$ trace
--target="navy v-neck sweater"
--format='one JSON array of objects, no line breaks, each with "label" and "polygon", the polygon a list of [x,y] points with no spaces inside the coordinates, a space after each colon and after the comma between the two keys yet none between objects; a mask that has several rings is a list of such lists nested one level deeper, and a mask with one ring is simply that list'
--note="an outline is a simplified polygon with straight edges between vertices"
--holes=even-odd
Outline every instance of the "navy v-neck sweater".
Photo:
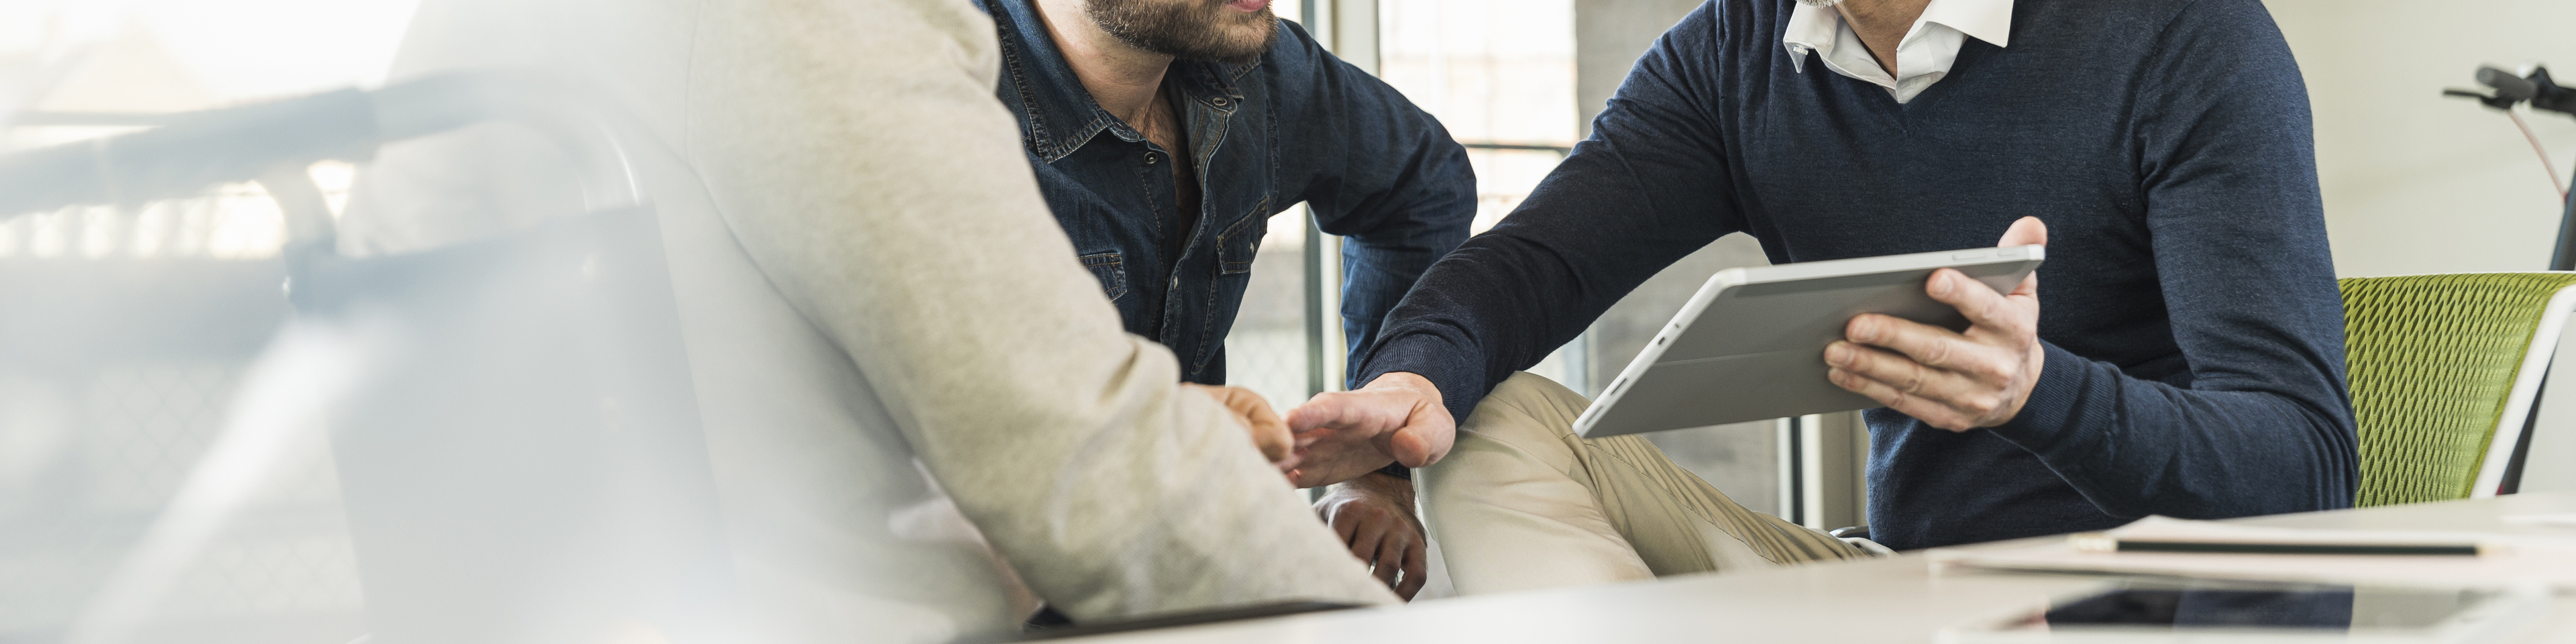
[{"label": "navy v-neck sweater", "polygon": [[2016,218],[2038,216],[2050,229],[2049,261],[2038,271],[2045,367],[2019,416],[2000,426],[1954,434],[1882,408],[1865,414],[1872,434],[1869,523],[1877,541],[1902,549],[2106,528],[2149,514],[2215,518],[2349,507],[2357,480],[2354,426],[2344,383],[2342,321],[2314,172],[2309,103],[2286,42],[2258,0],[2019,0],[2007,48],[1968,39],[1949,75],[1908,103],[1810,60],[1801,74],[1780,42],[1793,0],[1715,0],[1690,14],[1641,58],[1585,140],[1510,217],[1436,263],[1389,316],[1362,381],[1390,371],[1413,371],[1437,383],[1457,419],[1510,373],[1533,365],[1653,273],[1726,233],[1747,232],[1779,263],[1991,246]]}]

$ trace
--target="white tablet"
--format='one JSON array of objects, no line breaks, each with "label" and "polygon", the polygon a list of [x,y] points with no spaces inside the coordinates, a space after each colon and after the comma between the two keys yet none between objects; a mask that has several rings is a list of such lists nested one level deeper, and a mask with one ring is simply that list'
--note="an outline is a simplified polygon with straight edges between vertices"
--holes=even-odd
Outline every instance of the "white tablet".
[{"label": "white tablet", "polygon": [[1954,308],[1931,299],[1924,291],[1927,278],[1938,268],[1953,268],[2001,292],[2008,292],[2045,260],[2042,245],[2026,245],[1725,269],[1715,274],[1575,422],[1574,431],[1584,437],[1612,436],[1879,407],[1875,401],[1830,383],[1822,356],[1824,347],[1843,336],[1846,323],[1860,313],[1878,313],[1961,331],[1968,323]]}]

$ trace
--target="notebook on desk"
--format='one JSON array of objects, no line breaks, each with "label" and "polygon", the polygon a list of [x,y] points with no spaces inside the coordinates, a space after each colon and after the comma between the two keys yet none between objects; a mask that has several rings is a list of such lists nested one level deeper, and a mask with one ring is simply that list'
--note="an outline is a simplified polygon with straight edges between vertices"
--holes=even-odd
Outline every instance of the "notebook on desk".
[{"label": "notebook on desk", "polygon": [[[2545,585],[2563,590],[2576,590],[2576,535],[2462,531],[2321,529],[2284,528],[2150,517],[2105,533],[2027,543],[1931,550],[1926,556],[1937,566],[1962,566],[1993,569],[2157,575],[2193,578],[2467,586]],[[2095,536],[2114,539],[2243,544],[2322,545],[2404,545],[2477,544],[2479,554],[2456,556],[2396,554],[2264,554],[2225,552],[2127,552],[2087,546],[2082,540]]]}]

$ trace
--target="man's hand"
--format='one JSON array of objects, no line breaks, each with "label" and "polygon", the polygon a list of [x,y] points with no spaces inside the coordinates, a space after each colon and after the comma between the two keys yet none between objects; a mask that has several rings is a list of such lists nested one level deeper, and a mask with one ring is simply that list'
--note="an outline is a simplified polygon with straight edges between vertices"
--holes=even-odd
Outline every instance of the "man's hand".
[{"label": "man's hand", "polygon": [[1373,574],[1409,602],[1425,584],[1427,557],[1425,531],[1414,511],[1415,496],[1411,481],[1382,473],[1372,472],[1335,486],[1314,505],[1321,518],[1345,541],[1354,556],[1371,566]]},{"label": "man's hand", "polygon": [[1441,392],[1427,378],[1408,372],[1387,372],[1359,390],[1322,393],[1288,412],[1285,423],[1295,433],[1299,464],[1289,475],[1297,487],[1311,487],[1350,480],[1398,461],[1408,467],[1425,467],[1444,457],[1454,441],[1455,423],[1442,402]]},{"label": "man's hand", "polygon": [[[2044,365],[2044,353],[2036,334],[2039,315],[2036,272],[2007,294],[2000,294],[1955,270],[1942,268],[1927,281],[1926,291],[1933,299],[1955,307],[1971,322],[1964,334],[1880,314],[1857,315],[1846,325],[1846,340],[1829,344],[1824,354],[1831,382],[1931,425],[1956,432],[2002,424],[2018,415]],[[2046,227],[2035,217],[2025,217],[2013,223],[1997,245],[2046,244]]]},{"label": "man's hand", "polygon": [[1298,464],[1300,460],[1294,448],[1294,437],[1266,400],[1252,390],[1235,386],[1213,386],[1182,382],[1184,387],[1200,391],[1214,398],[1234,413],[1236,419],[1247,431],[1256,447],[1262,455],[1283,473],[1291,472]]}]

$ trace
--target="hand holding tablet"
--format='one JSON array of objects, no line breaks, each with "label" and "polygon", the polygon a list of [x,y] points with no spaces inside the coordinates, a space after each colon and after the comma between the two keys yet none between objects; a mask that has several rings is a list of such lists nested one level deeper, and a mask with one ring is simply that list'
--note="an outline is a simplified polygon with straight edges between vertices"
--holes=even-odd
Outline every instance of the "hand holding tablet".
[{"label": "hand holding tablet", "polygon": [[[2002,247],[1731,269],[1718,272],[1576,422],[1575,433],[1589,438],[1886,406],[1955,431],[2001,423],[2018,410],[2040,370],[2035,269],[2044,259],[2045,227],[2026,217],[2004,234]],[[1829,347],[1850,353],[1847,367],[1826,364]],[[1940,273],[1948,285],[1931,282]]]},{"label": "hand holding tablet", "polygon": [[[1829,345],[1824,353],[1830,382],[1934,426],[1956,432],[2002,424],[2017,415],[2044,364],[2044,353],[2036,335],[2039,308],[2035,273],[2004,294],[1971,287],[1971,281],[1955,270],[1935,270],[1926,285],[1927,296],[1954,308],[1970,321],[1969,329],[1955,331],[1876,313],[1859,314],[1846,324],[1846,340]],[[2023,218],[2008,231],[1998,246],[2046,245],[2046,229],[2036,218]]]}]

